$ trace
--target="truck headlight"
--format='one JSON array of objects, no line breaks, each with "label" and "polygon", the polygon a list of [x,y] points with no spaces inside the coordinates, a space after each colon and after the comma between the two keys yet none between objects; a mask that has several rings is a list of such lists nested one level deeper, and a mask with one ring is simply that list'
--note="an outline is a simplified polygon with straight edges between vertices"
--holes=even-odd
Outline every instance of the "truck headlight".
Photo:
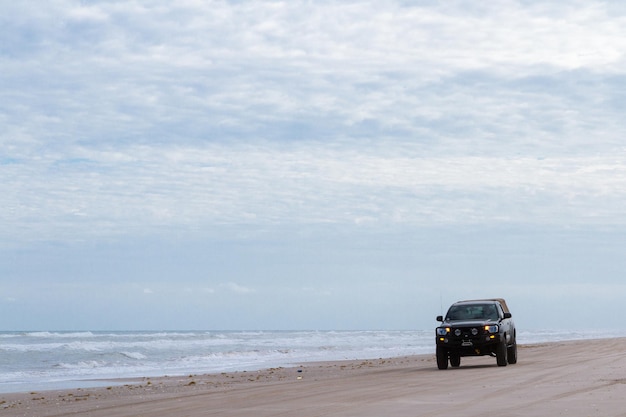
[{"label": "truck headlight", "polygon": [[486,325],[484,328],[485,331],[489,333],[498,333],[498,326],[496,325]]},{"label": "truck headlight", "polygon": [[438,327],[436,331],[438,336],[444,336],[448,334],[450,330],[449,328],[442,327]]}]

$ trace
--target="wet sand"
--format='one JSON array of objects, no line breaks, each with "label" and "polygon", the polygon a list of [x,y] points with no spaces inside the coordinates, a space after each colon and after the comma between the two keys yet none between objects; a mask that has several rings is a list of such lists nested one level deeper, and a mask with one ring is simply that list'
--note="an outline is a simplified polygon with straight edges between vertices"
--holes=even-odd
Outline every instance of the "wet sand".
[{"label": "wet sand", "polygon": [[310,363],[295,368],[274,368],[261,371],[139,379],[115,382],[123,384],[99,388],[59,390],[0,395],[0,416],[33,416],[133,417],[140,416],[171,417],[229,416],[236,417],[293,416],[304,417],[331,416],[378,417],[401,416],[462,416],[466,417],[491,415],[514,416],[626,416],[626,338],[524,345],[519,347],[519,363],[498,368],[494,357],[463,358],[461,367],[441,371],[437,369],[434,354],[387,359]]}]

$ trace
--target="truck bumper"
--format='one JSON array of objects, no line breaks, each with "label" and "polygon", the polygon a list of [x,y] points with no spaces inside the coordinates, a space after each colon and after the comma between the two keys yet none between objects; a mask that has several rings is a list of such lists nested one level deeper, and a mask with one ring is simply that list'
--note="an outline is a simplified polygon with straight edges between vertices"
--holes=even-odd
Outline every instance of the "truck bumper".
[{"label": "truck bumper", "polygon": [[436,339],[436,345],[451,351],[459,352],[463,356],[477,356],[486,355],[494,353],[496,348],[501,342],[503,338],[500,334],[493,334],[491,335],[481,335],[470,338],[462,338],[446,336],[438,336]]}]

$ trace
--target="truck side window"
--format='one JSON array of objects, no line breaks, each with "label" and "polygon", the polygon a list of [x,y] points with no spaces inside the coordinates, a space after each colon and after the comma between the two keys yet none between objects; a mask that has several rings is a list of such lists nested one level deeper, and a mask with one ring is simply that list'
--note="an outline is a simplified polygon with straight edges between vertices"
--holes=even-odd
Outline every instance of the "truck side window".
[{"label": "truck side window", "polygon": [[497,304],[498,313],[500,318],[504,318],[504,313],[500,304]]}]

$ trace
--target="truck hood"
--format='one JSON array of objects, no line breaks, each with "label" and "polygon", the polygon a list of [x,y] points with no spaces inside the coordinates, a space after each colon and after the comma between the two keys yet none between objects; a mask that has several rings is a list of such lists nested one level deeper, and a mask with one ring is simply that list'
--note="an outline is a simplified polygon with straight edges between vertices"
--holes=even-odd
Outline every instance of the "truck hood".
[{"label": "truck hood", "polygon": [[497,320],[493,320],[490,319],[486,320],[465,320],[447,321],[443,323],[444,328],[446,326],[457,328],[458,327],[481,327],[487,325],[497,324],[500,322]]}]

